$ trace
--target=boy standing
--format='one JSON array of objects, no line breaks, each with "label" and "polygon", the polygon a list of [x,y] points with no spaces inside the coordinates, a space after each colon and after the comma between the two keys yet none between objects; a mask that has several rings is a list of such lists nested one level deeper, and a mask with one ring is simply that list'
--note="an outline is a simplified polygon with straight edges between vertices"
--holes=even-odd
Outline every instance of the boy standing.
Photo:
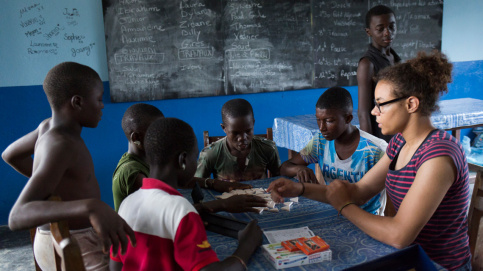
[{"label": "boy standing", "polygon": [[201,178],[209,178],[212,173],[214,178],[205,183],[200,183],[200,187],[211,188],[220,192],[227,191],[230,187],[237,188],[245,188],[247,185],[235,183],[240,181],[253,180],[266,178],[267,168],[274,177],[279,175],[280,160],[277,148],[274,142],[265,138],[254,136],[253,131],[255,121],[252,107],[249,102],[243,99],[234,99],[225,103],[222,108],[222,121],[221,126],[226,135],[226,137],[215,142],[206,147],[201,151],[195,176]]},{"label": "boy standing", "polygon": [[149,178],[144,178],[142,188],[125,198],[120,207],[119,213],[134,230],[139,244],[135,247],[129,246],[125,255],[117,255],[119,251],[113,247],[110,264],[111,270],[134,270],[138,271],[167,270],[246,270],[246,263],[262,241],[262,233],[255,220],[249,223],[245,229],[239,233],[239,245],[234,254],[219,262],[216,254],[209,244],[203,223],[195,208],[176,189],[186,186],[192,179],[196,168],[196,160],[198,153],[196,138],[190,125],[183,121],[173,118],[160,118],[153,122],[148,129],[144,140],[147,160],[150,167]]},{"label": "boy standing", "polygon": [[397,31],[395,15],[391,9],[383,5],[379,5],[372,8],[367,12],[365,20],[366,27],[365,30],[371,41],[366,52],[359,62],[357,73],[358,87],[358,114],[361,130],[365,131],[388,142],[392,136],[390,135],[383,135],[374,116],[370,113],[374,105],[374,92],[376,83],[373,79],[378,73],[382,69],[400,62],[401,58],[397,54],[391,47]]},{"label": "boy standing", "polygon": [[[70,230],[76,230],[72,234],[79,244],[85,265],[87,270],[105,270],[108,266],[107,254],[111,245],[117,249],[120,242],[123,252],[127,248],[128,234],[132,243],[136,243],[132,229],[106,204],[100,200],[100,190],[95,176],[92,158],[81,136],[82,127],[96,128],[100,120],[104,106],[102,100],[103,90],[102,81],[94,70],[86,66],[72,62],[64,62],[51,69],[47,75],[43,86],[52,110],[52,117],[42,122],[37,129],[11,144],[1,156],[21,174],[31,176],[12,209],[9,218],[9,227],[13,230],[27,229],[38,226],[34,244],[34,253],[40,267],[45,270],[53,270],[55,265],[52,247],[54,243],[47,223],[60,220],[68,220]],[[61,196],[62,202],[55,202],[46,200],[53,195]],[[35,153],[34,159],[28,158]]]},{"label": "boy standing", "polygon": [[[384,154],[387,145],[384,141],[361,130],[351,124],[352,117],[352,100],[350,94],[345,88],[334,87],[325,91],[318,100],[316,106],[316,117],[320,132],[316,134],[301,152],[281,165],[281,175],[292,177],[296,176],[299,181],[317,183],[317,180],[312,170],[307,167],[310,163],[319,163],[322,174],[324,180],[318,180],[324,184],[305,184],[305,191],[310,190],[314,186],[322,190],[335,179],[341,179],[353,183],[358,182],[366,172],[374,166]],[[382,193],[369,200],[362,208],[369,212],[382,215],[385,205],[385,190]]]}]

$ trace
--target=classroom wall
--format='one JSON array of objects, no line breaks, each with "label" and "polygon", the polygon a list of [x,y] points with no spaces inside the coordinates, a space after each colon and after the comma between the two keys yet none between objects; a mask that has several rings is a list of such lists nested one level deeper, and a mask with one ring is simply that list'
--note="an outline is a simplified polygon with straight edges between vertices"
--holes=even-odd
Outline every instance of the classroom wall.
[{"label": "classroom wall", "polygon": [[[0,150],[4,150],[13,141],[36,128],[39,122],[51,115],[50,108],[43,92],[41,84],[48,70],[60,61],[75,61],[91,66],[102,76],[105,88],[103,118],[96,129],[84,129],[82,135],[92,155],[96,169],[96,176],[101,188],[102,200],[113,206],[111,187],[112,173],[120,157],[127,149],[127,143],[121,128],[121,119],[124,112],[132,103],[110,103],[102,21],[101,1],[92,0],[80,1],[69,0],[21,1],[0,0],[5,16],[0,17],[0,25],[3,29],[0,33],[0,60],[0,123],[4,124],[0,130]],[[267,93],[156,101],[146,102],[160,108],[166,116],[181,118],[192,125],[198,139],[199,148],[202,148],[202,132],[207,129],[212,135],[224,133],[220,127],[221,118],[220,113],[222,104],[233,98],[244,98],[252,103],[255,115],[255,133],[262,133],[267,127],[271,127],[275,117],[313,113],[315,102],[325,89],[316,89]],[[441,99],[450,99],[468,97],[483,99],[483,52],[475,47],[483,43],[483,35],[479,35],[483,26],[483,19],[480,14],[483,10],[483,1],[477,0],[445,1],[443,21],[442,49],[454,63],[454,80],[450,87],[450,91]],[[85,36],[85,43],[95,43],[89,55],[73,57],[69,52],[73,45],[60,42],[66,48],[60,48],[57,55],[38,56],[25,54],[29,41],[19,23],[20,12],[24,7],[40,2],[51,10],[45,13],[43,17],[50,18],[60,15],[59,21],[65,21],[64,8],[81,10],[82,18],[76,18],[78,25],[72,27]],[[2,161],[0,165],[0,181],[3,188],[0,192],[0,225],[7,224],[9,211],[28,179],[20,175]],[[357,87],[348,87],[354,100],[357,101]],[[287,160],[287,149],[279,149],[282,161]],[[55,27],[56,19],[47,23],[50,29]]]}]

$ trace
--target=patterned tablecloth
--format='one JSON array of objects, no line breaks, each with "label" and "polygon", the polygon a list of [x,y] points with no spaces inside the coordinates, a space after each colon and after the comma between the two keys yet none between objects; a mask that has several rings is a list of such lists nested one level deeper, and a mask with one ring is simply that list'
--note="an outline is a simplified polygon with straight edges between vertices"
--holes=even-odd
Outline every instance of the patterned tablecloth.
[{"label": "patterned tablecloth", "polygon": [[[433,124],[436,128],[448,130],[465,128],[471,126],[483,126],[483,100],[468,98],[460,98],[462,99],[444,100],[439,102],[440,111],[432,114],[431,119]],[[299,152],[318,131],[315,114],[275,118],[273,126],[273,138],[278,147],[282,147]],[[352,124],[359,126],[359,121],[357,115],[357,111],[353,112],[354,117]]]},{"label": "patterned tablecloth", "polygon": [[[342,216],[337,217],[337,211],[329,205],[300,197],[298,203],[294,203],[290,212],[280,210],[279,214],[266,211],[261,214],[249,213],[236,214],[226,213],[221,214],[241,220],[248,221],[252,219],[257,219],[261,228],[266,231],[273,230],[288,229],[308,226],[314,233],[322,238],[329,244],[332,251],[332,260],[330,261],[290,268],[284,270],[339,270],[371,260],[388,254],[397,251],[397,249],[377,241],[364,233]],[[223,260],[234,252],[238,244],[237,240],[214,233],[208,231],[208,239],[220,259]],[[248,270],[275,270],[271,263],[264,257],[260,247],[248,263]],[[255,187],[260,187],[267,188],[270,182],[277,178],[272,178],[268,179],[248,182]],[[218,193],[210,190],[202,189],[205,196],[205,201],[212,200]],[[191,201],[190,190],[181,190],[181,193]],[[268,244],[268,240],[264,237],[263,244]]]}]

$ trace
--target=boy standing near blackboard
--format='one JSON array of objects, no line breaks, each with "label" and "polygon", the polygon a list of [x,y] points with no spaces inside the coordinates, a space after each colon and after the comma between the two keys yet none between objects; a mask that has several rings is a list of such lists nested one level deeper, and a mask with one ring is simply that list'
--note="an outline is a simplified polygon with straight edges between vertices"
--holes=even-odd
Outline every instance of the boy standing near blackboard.
[{"label": "boy standing near blackboard", "polygon": [[392,136],[390,135],[383,135],[374,116],[370,113],[374,106],[374,92],[376,83],[373,79],[381,69],[395,64],[402,60],[391,47],[397,31],[395,15],[391,9],[382,5],[378,5],[369,10],[366,15],[365,22],[366,27],[365,30],[367,34],[371,39],[371,44],[369,44],[368,49],[362,58],[360,59],[357,71],[358,89],[358,114],[360,126],[362,130],[381,138],[388,142]]},{"label": "boy standing near blackboard", "polygon": [[[117,251],[120,243],[123,252],[127,249],[128,237],[135,246],[134,232],[118,214],[100,199],[100,190],[95,174],[92,158],[81,136],[82,127],[96,128],[101,119],[103,106],[103,86],[99,75],[90,67],[72,62],[65,62],[57,65],[49,71],[43,84],[52,112],[52,117],[42,122],[37,129],[12,143],[2,154],[3,159],[19,172],[30,178],[10,212],[9,226],[13,231],[37,227],[34,244],[34,254],[37,262],[43,270],[55,270],[53,246],[57,246],[50,232],[49,222],[67,220],[71,231],[71,236],[79,244],[86,270],[107,270],[109,262],[108,254],[111,244]],[[61,196],[62,202],[47,200],[52,195]]]}]

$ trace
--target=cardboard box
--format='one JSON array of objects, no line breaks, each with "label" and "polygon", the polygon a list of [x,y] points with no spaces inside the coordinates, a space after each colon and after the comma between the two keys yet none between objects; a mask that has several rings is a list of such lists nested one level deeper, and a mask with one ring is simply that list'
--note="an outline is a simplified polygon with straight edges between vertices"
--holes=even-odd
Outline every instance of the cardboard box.
[{"label": "cardboard box", "polygon": [[332,252],[330,249],[320,252],[314,253],[310,255],[305,255],[302,251],[298,251],[290,252],[279,243],[273,244],[262,245],[262,250],[264,255],[273,265],[276,269],[280,269],[298,266],[325,261],[330,261],[332,258]]}]

